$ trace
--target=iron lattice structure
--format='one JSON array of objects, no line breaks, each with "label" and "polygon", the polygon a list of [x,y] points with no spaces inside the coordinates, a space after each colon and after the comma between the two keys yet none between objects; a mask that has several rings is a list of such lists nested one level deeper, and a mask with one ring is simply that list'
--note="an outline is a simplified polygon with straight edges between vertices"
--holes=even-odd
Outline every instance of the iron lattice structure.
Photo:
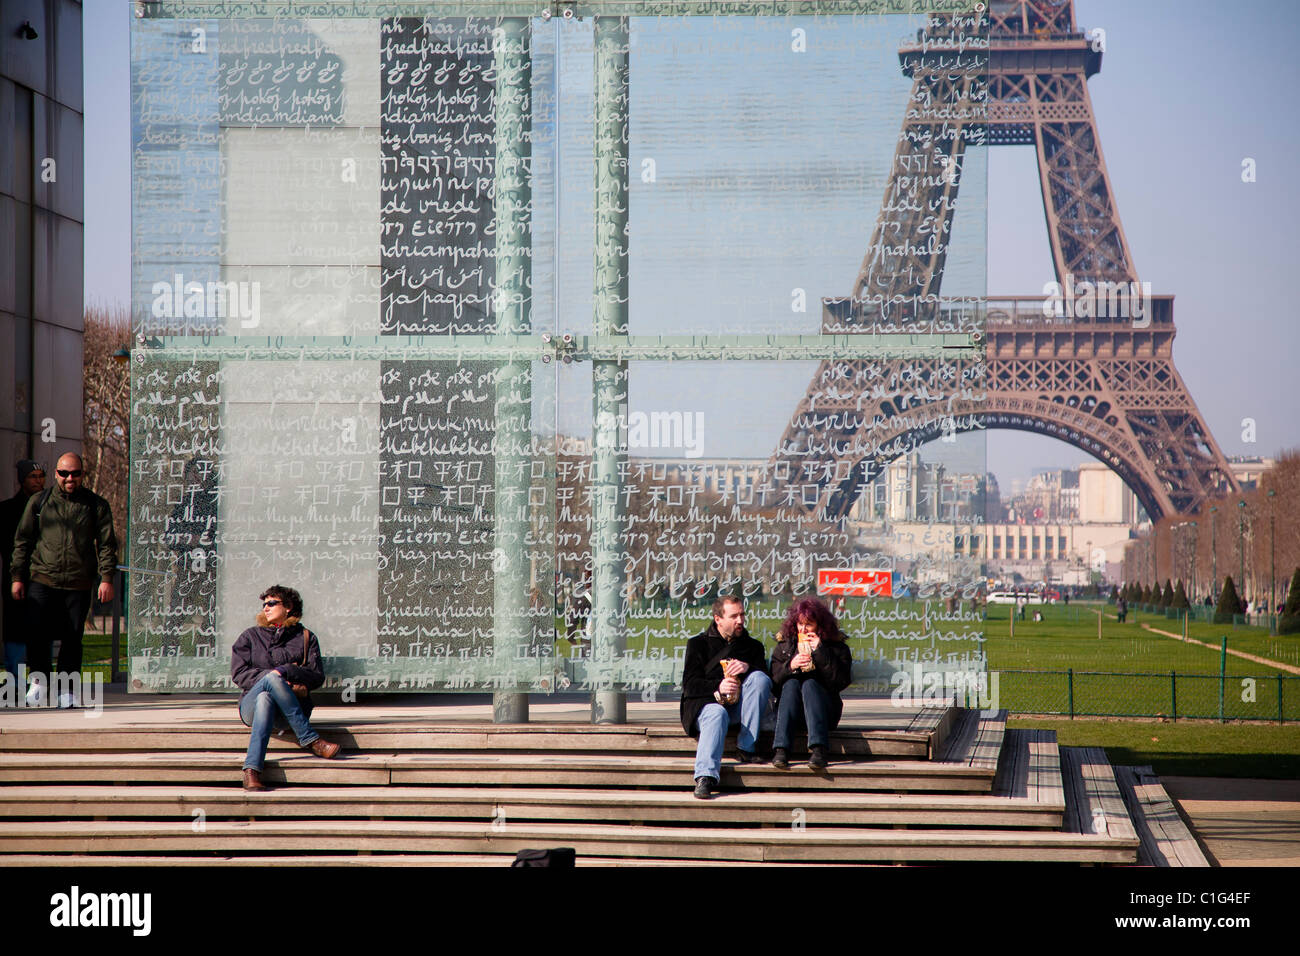
[{"label": "iron lattice structure", "polygon": [[890,461],[949,431],[991,428],[1027,430],[1067,441],[1108,464],[1131,487],[1151,518],[1195,511],[1206,498],[1237,488],[1230,469],[1173,363],[1173,298],[1148,296],[1140,317],[1125,308],[1124,295],[1142,293],[1103,157],[1086,80],[1101,69],[1101,44],[1076,29],[1072,0],[996,0],[988,6],[986,70],[958,72],[952,70],[953,20],[933,24],[898,55],[913,85],[880,216],[850,297],[823,299],[824,332],[960,330],[978,324],[978,310],[939,301],[947,244],[899,239],[949,234],[965,148],[977,145],[1035,145],[1055,273],[1062,290],[1096,289],[1111,308],[1062,309],[1045,317],[1043,296],[986,300],[986,363],[931,361],[891,367],[864,362],[823,362],[793,417],[771,462],[777,481],[817,487],[815,509],[828,520],[842,517]]}]

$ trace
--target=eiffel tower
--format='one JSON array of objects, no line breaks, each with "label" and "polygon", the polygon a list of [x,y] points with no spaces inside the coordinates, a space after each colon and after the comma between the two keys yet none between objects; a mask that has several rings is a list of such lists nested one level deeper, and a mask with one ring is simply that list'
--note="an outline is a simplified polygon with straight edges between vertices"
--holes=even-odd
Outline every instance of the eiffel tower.
[{"label": "eiffel tower", "polygon": [[[847,515],[863,489],[894,459],[945,433],[983,428],[1022,429],[1067,441],[1106,463],[1130,486],[1151,519],[1194,511],[1207,498],[1238,488],[1229,468],[1173,363],[1173,297],[1146,295],[1145,302],[1104,163],[1086,80],[1101,69],[1101,44],[1077,30],[1072,0],[996,0],[989,4],[987,71],[953,71],[954,36],[978,36],[982,25],[970,18],[936,17],[898,56],[913,86],[881,213],[851,297],[823,299],[824,333],[979,329],[977,323],[937,298],[946,260],[946,243],[921,240],[948,234],[967,145],[1035,145],[1056,278],[1062,296],[1047,310],[1042,296],[988,298],[985,364],[934,360],[910,365],[907,375],[864,361],[824,361],[796,410],[771,461],[775,484],[803,485],[803,503],[827,521]],[[865,424],[873,424],[868,444],[861,439]]]}]

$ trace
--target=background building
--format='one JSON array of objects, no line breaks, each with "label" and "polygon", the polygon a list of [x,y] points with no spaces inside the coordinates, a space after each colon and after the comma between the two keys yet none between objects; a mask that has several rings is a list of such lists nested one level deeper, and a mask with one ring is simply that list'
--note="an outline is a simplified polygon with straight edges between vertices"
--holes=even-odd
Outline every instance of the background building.
[{"label": "background building", "polygon": [[83,155],[82,6],[74,0],[3,0],[0,4],[0,396],[0,498],[13,494],[14,461],[33,456],[52,471],[54,452],[82,448],[83,209]]}]

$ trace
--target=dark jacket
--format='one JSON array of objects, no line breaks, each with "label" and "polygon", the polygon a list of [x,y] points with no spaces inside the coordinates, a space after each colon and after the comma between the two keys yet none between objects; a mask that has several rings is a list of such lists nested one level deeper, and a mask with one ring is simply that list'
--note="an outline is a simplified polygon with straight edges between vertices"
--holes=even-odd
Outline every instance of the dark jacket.
[{"label": "dark jacket", "polygon": [[306,631],[297,618],[289,617],[283,627],[273,627],[266,625],[264,616],[258,615],[258,626],[245,630],[237,639],[232,649],[231,679],[241,690],[240,701],[267,671],[278,670],[287,682],[305,685],[309,691],[319,687],[325,682],[318,641],[314,633],[311,634],[304,664],[304,639]]},{"label": "dark jacket", "polygon": [[[56,484],[50,489],[48,497],[42,492],[28,499],[16,532],[12,553],[11,580],[17,582],[36,581],[47,586],[67,590],[84,590],[93,588],[98,582],[111,582],[116,574],[117,546],[110,507],[106,500],[81,486],[70,496]],[[39,503],[40,514],[34,513]]]},{"label": "dark jacket", "polygon": [[766,653],[762,644],[751,637],[744,628],[729,642],[719,634],[715,622],[711,622],[707,630],[688,640],[684,664],[680,710],[682,725],[685,731],[692,736],[698,736],[697,718],[700,712],[708,703],[712,703],[724,677],[720,660],[725,659],[737,659],[749,664],[750,672],[757,671],[767,672]]},{"label": "dark jacket", "polygon": [[0,544],[3,548],[2,561],[6,585],[11,582],[9,572],[17,528],[30,496],[20,489],[13,497],[0,502]]},{"label": "dark jacket", "polygon": [[782,686],[789,680],[802,680],[814,679],[827,691],[830,698],[829,729],[836,728],[844,707],[839,693],[852,681],[852,654],[846,643],[841,640],[822,639],[812,655],[814,670],[797,672],[791,670],[791,662],[798,652],[798,641],[793,639],[788,641],[779,641],[773,653],[771,664],[771,672],[774,692],[779,699]]},{"label": "dark jacket", "polygon": [[3,571],[3,638],[6,643],[21,644],[27,641],[27,623],[24,605],[12,597],[10,567],[16,531],[29,497],[22,489],[15,496],[0,503],[0,554]]}]

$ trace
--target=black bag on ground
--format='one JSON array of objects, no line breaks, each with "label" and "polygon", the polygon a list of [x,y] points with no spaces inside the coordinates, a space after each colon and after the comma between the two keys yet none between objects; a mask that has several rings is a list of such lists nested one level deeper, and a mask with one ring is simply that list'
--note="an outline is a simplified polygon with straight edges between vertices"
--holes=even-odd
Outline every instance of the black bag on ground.
[{"label": "black bag on ground", "polygon": [[516,856],[510,867],[534,867],[575,868],[576,852],[574,848],[553,848],[551,849],[525,849],[518,851]]}]

